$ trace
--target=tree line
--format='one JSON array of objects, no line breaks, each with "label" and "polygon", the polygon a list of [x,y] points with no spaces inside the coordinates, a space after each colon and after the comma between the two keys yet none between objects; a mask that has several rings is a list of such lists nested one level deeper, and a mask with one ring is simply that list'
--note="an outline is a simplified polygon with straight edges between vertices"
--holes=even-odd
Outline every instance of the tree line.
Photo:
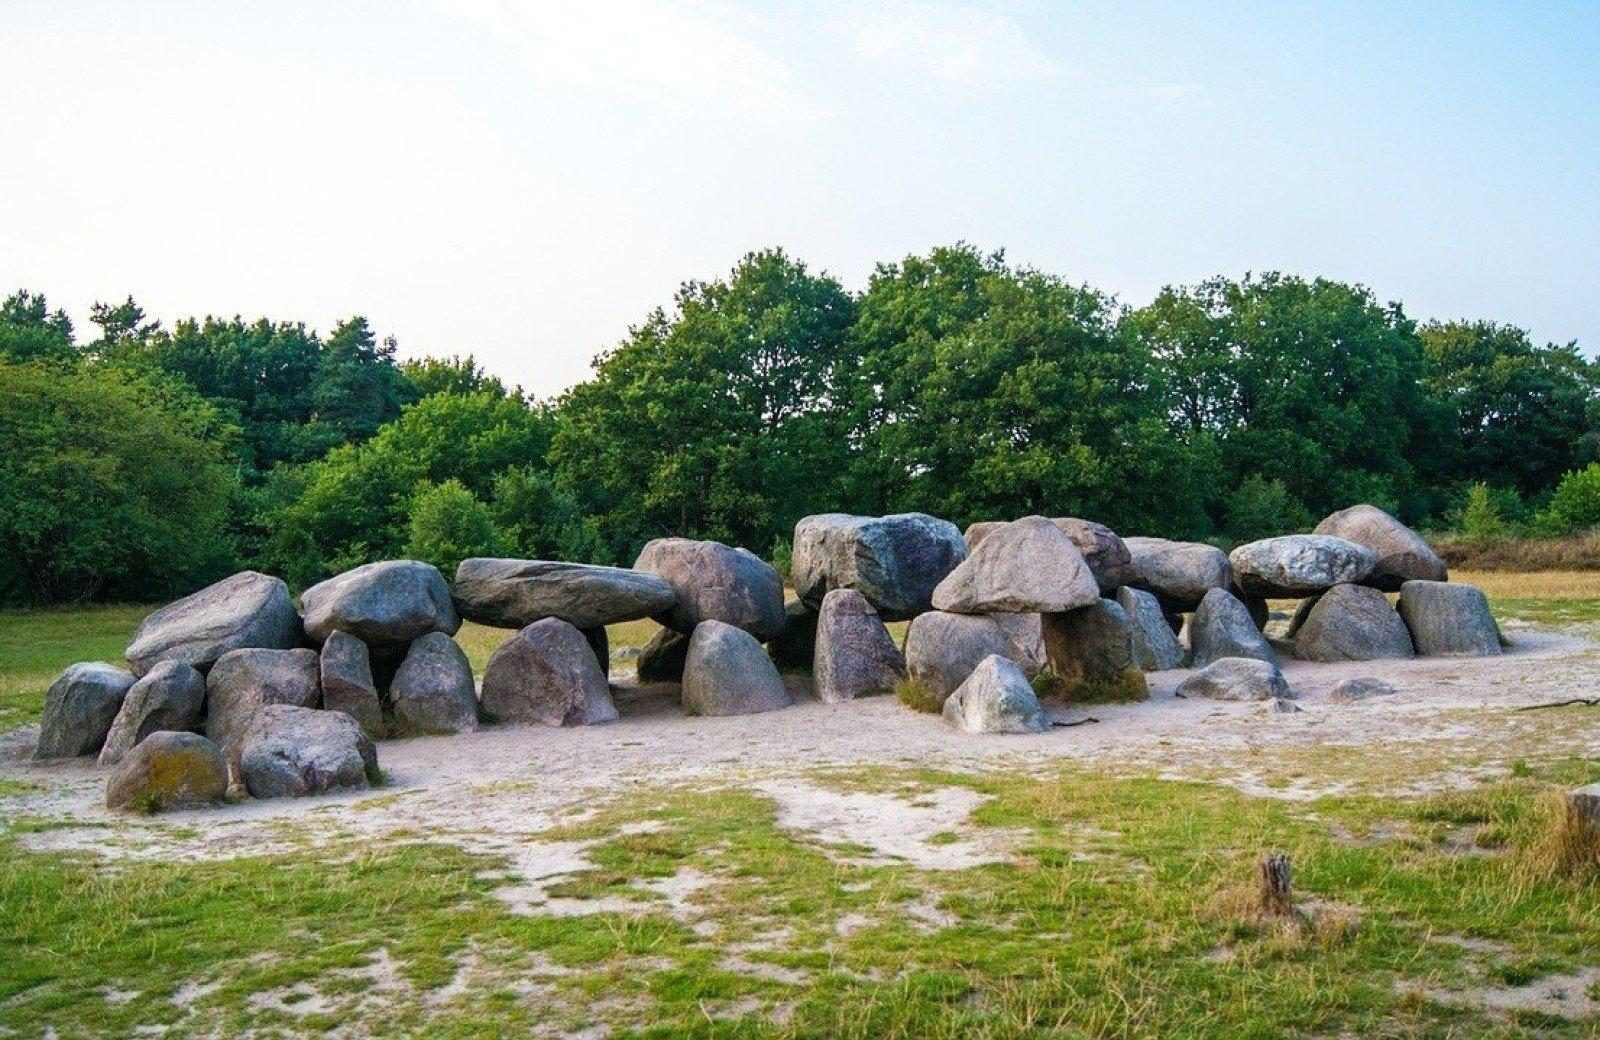
[{"label": "tree line", "polygon": [[778,249],[749,254],[722,280],[689,282],[593,362],[593,376],[553,400],[537,400],[485,373],[470,355],[405,361],[358,316],[321,335],[300,323],[206,317],[163,327],[131,300],[93,307],[91,338],[37,293],[17,292],[0,305],[0,597],[11,603],[163,598],[243,565],[281,574],[300,587],[365,560],[409,555],[450,567],[465,555],[502,554],[628,565],[646,540],[668,534],[715,538],[781,558],[794,522],[806,513],[924,511],[961,523],[1035,513],[1094,517],[1123,532],[1233,542],[1306,528],[1331,510],[1365,500],[1424,527],[1476,522],[1488,508],[1499,525],[1560,533],[1600,522],[1600,403],[1600,368],[1573,345],[1535,344],[1524,330],[1491,321],[1416,322],[1360,285],[1271,273],[1165,289],[1149,305],[1133,309],[1094,289],[962,244],[880,265],[858,294]]}]

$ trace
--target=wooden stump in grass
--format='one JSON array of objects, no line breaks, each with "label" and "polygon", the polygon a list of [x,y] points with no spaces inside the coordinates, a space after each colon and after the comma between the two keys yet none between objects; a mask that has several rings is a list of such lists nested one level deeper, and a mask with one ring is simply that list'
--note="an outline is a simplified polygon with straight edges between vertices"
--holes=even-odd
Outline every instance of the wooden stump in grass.
[{"label": "wooden stump in grass", "polygon": [[1600,783],[1568,791],[1566,797],[1563,842],[1566,847],[1568,865],[1573,867],[1600,868]]},{"label": "wooden stump in grass", "polygon": [[1284,853],[1272,853],[1265,856],[1258,862],[1259,902],[1260,913],[1265,917],[1286,918],[1294,916],[1292,866],[1290,857]]}]

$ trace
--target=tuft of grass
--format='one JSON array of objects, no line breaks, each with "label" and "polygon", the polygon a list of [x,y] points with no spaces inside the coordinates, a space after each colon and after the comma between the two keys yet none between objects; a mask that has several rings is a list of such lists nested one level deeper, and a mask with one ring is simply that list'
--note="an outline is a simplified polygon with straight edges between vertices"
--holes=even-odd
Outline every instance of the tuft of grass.
[{"label": "tuft of grass", "polygon": [[1146,700],[1149,696],[1148,680],[1140,669],[1130,666],[1114,678],[1106,681],[1086,681],[1072,687],[1063,682],[1065,700],[1077,704],[1129,703]]},{"label": "tuft of grass", "polygon": [[932,714],[941,713],[945,698],[940,696],[923,682],[907,676],[896,683],[893,690],[895,696],[904,704],[915,711]]},{"label": "tuft of grass", "polygon": [[1543,821],[1537,838],[1527,852],[1525,859],[1528,875],[1543,879],[1566,878],[1586,879],[1600,877],[1600,822],[1580,812],[1571,798],[1562,792],[1546,796],[1539,808]]}]

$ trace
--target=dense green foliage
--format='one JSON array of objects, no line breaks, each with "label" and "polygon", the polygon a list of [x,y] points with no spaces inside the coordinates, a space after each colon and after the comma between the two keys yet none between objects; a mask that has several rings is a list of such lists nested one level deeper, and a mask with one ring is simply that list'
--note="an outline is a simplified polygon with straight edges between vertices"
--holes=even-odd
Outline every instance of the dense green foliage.
[{"label": "dense green foliage", "polygon": [[[1308,527],[1332,509],[1372,501],[1415,523],[1452,523],[1475,530],[1569,532],[1600,524],[1600,414],[1600,369],[1573,345],[1536,346],[1522,330],[1486,321],[1418,324],[1361,286],[1273,273],[1171,288],[1135,310],[1089,288],[960,244],[879,267],[859,294],[777,250],[748,254],[724,280],[690,282],[595,362],[594,376],[554,401],[534,401],[485,372],[471,356],[397,361],[395,345],[354,317],[324,337],[297,322],[206,318],[160,327],[131,300],[93,308],[98,338],[80,343],[67,316],[26,291],[0,303],[0,362],[7,362],[0,508],[13,550],[0,563],[5,600],[157,596],[234,565],[258,566],[302,585],[362,561],[406,554],[448,566],[477,552],[627,564],[648,538],[679,533],[784,553],[795,519],[812,512],[925,510],[961,523],[1033,513],[1092,516],[1124,532],[1237,541]],[[92,455],[99,464],[76,484],[52,477]]]}]

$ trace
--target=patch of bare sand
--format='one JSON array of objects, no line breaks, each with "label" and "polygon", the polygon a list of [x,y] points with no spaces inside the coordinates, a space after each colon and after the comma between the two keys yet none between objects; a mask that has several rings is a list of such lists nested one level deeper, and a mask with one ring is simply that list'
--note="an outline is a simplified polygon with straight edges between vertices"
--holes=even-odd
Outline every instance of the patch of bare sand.
[{"label": "patch of bare sand", "polygon": [[[51,764],[28,761],[36,727],[0,734],[0,776],[37,786],[0,802],[0,820],[26,814],[67,824],[21,836],[31,848],[79,850],[110,858],[212,859],[314,848],[341,840],[443,840],[473,852],[507,855],[527,885],[573,871],[572,849],[539,838],[553,826],[581,819],[614,796],[683,781],[753,788],[772,798],[784,824],[824,842],[872,849],[871,855],[931,869],[961,869],[1004,854],[963,825],[975,794],[951,787],[926,804],[887,795],[846,795],[820,789],[803,779],[815,767],[885,766],[1047,771],[1066,761],[1098,769],[1208,779],[1274,798],[1308,798],[1345,789],[1358,780],[1396,793],[1470,784],[1508,769],[1510,759],[1531,747],[1550,754],[1586,753],[1600,737],[1600,711],[1511,713],[1507,708],[1586,695],[1600,684],[1600,657],[1588,641],[1545,633],[1521,633],[1514,651],[1502,657],[1322,665],[1287,661],[1285,671],[1306,710],[1292,715],[1266,714],[1260,705],[1174,699],[1183,671],[1152,674],[1149,701],[1089,708],[1098,723],[1027,736],[961,734],[884,696],[835,705],[808,699],[785,711],[729,718],[685,717],[670,684],[618,687],[619,724],[589,728],[490,727],[476,733],[383,742],[378,751],[390,784],[382,790],[341,793],[319,798],[254,801],[146,818],[110,813],[102,805],[106,774],[89,759]],[[1380,766],[1372,777],[1305,775],[1286,783],[1266,766],[1285,755],[1331,747],[1368,755]],[[1398,694],[1353,705],[1332,704],[1326,694],[1341,678],[1375,674],[1397,686]],[[1085,710],[1053,706],[1056,720],[1081,719]],[[946,845],[926,840],[941,831],[956,831],[960,840]],[[1437,768],[1416,773],[1426,759]],[[801,693],[805,679],[788,680]]]},{"label": "patch of bare sand", "polygon": [[1466,1006],[1501,1012],[1530,1011],[1574,1021],[1590,1021],[1600,1017],[1600,1002],[1594,995],[1600,988],[1600,968],[1585,968],[1571,974],[1549,976],[1521,986],[1482,986],[1459,990],[1423,989],[1421,993],[1437,1003]]}]

